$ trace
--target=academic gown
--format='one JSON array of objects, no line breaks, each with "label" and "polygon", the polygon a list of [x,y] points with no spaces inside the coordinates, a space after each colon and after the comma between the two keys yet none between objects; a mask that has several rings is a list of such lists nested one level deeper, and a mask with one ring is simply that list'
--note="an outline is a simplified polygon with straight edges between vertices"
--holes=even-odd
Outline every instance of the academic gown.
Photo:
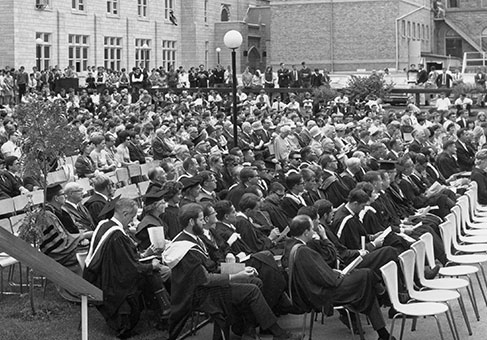
[{"label": "academic gown", "polygon": [[343,182],[340,176],[335,174],[332,174],[328,172],[324,172],[323,177],[323,183],[319,188],[327,199],[332,203],[335,208],[339,206],[347,201],[348,195],[350,190]]},{"label": "academic gown", "polygon": [[281,233],[289,224],[289,220],[285,212],[279,204],[279,200],[269,195],[262,204],[261,209],[262,211],[266,211],[268,213],[273,226],[277,227]]},{"label": "academic gown", "polygon": [[167,239],[171,240],[181,232],[183,228],[180,226],[178,217],[179,211],[179,206],[172,206],[170,205],[166,207],[165,212],[161,215],[161,219],[165,226],[167,226],[167,231],[165,228],[165,234]]},{"label": "academic gown", "polygon": [[215,227],[215,231],[218,236],[221,243],[218,245],[221,247],[229,246],[229,251],[235,255],[240,254],[238,253],[243,252],[246,254],[251,254],[252,252],[251,248],[246,243],[242,238],[237,238],[230,246],[228,241],[233,234],[238,233],[236,229],[232,229],[227,225],[221,222],[217,222]]},{"label": "academic gown", "polygon": [[[99,215],[103,208],[104,208],[108,201],[102,196],[95,192],[84,204],[91,216],[95,225],[99,225],[97,224],[103,219],[108,217],[100,216]],[[110,217],[107,218],[111,218],[111,215]]]},{"label": "academic gown", "polygon": [[151,214],[146,214],[143,218],[141,222],[137,226],[135,236],[139,242],[138,245],[139,250],[143,251],[150,247],[151,243],[149,236],[148,229],[152,227],[164,227],[164,229],[168,229],[164,225],[162,221],[159,216],[155,216]]},{"label": "academic gown", "polygon": [[249,247],[252,253],[256,253],[260,251],[272,249],[272,243],[270,239],[266,236],[258,229],[254,226],[252,222],[245,216],[237,216],[237,220],[235,226],[237,232],[241,235],[242,239]]},{"label": "academic gown", "polygon": [[[135,327],[139,319],[142,306],[139,299],[146,282],[144,276],[153,274],[152,263],[142,263],[138,261],[139,257],[134,243],[122,230],[116,230],[107,238],[84,271],[83,277],[103,291],[103,303],[97,307],[109,326],[121,333],[128,332]],[[95,249],[104,234],[112,227],[116,225],[115,221],[109,220],[99,226],[92,245]]]},{"label": "academic gown", "polygon": [[[323,307],[326,314],[330,316],[333,312],[333,306],[345,304],[349,305],[355,310],[359,312],[369,312],[373,304],[377,304],[374,291],[375,277],[372,271],[368,269],[357,269],[353,271],[348,275],[344,276],[332,269],[322,258],[319,254],[304,244],[296,249],[293,268],[290,279],[291,281],[291,294],[294,305],[303,311],[308,311],[312,308],[319,310]],[[290,253],[293,246],[301,241],[294,239],[290,239],[287,244],[284,257],[289,259]]]}]

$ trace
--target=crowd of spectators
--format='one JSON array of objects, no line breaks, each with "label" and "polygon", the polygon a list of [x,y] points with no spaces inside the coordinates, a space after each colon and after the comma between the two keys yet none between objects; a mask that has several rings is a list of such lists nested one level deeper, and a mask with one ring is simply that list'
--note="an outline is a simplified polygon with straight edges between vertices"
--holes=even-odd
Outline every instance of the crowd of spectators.
[{"label": "crowd of spectators", "polygon": [[[450,210],[470,177],[479,182],[479,203],[487,204],[486,151],[487,120],[484,111],[472,116],[472,103],[461,102],[447,103],[443,94],[437,108],[422,109],[410,101],[404,109],[385,109],[378,98],[370,96],[359,110],[350,110],[352,104],[344,93],[320,107],[311,94],[270,97],[265,90],[270,84],[264,73],[261,91],[256,95],[244,89],[258,84],[252,80],[238,91],[238,135],[234,144],[231,98],[226,91],[190,92],[152,89],[152,85],[176,87],[177,72],[153,70],[150,75],[138,68],[130,73],[106,72],[100,67],[84,89],[52,92],[50,80],[24,90],[22,84],[24,71],[22,66],[12,84],[17,87],[18,102],[33,100],[65,101],[69,120],[85,138],[74,166],[76,177],[91,179],[94,193],[86,202],[82,200],[82,189],[74,183],[51,186],[46,197],[53,222],[41,247],[44,252],[69,267],[76,266],[74,254],[76,246],[92,240],[84,277],[103,289],[106,297],[100,311],[121,338],[130,336],[143,306],[135,302],[139,293],[149,293],[160,316],[169,317],[170,337],[176,337],[193,309],[233,315],[232,332],[254,336],[255,325],[268,330],[278,339],[295,339],[294,335],[281,329],[274,315],[297,308],[302,311],[324,306],[327,314],[333,304],[347,304],[368,315],[381,340],[389,337],[378,304],[390,305],[379,278],[379,268],[407,248],[425,232],[433,234],[436,260],[445,265],[446,259],[437,226]],[[7,96],[3,90],[0,133],[3,169],[0,175],[0,189],[4,198],[24,194],[37,188],[22,174],[22,130],[15,120],[14,92]],[[123,198],[119,201],[112,199],[113,188],[106,174],[118,168],[150,162],[155,165],[148,172],[150,184],[145,195],[141,222],[135,230],[129,229],[137,210],[134,202]],[[293,260],[292,249],[298,238],[321,257],[316,265],[325,272],[314,281],[299,275],[288,293],[284,272],[279,270],[273,255],[283,255],[282,266],[287,267]],[[271,85],[310,88],[328,83],[327,73],[312,72],[303,62],[301,70],[288,70],[282,65]],[[217,270],[230,254],[246,263],[246,269],[235,274],[222,274]],[[147,229],[163,225],[166,239],[173,242],[165,249],[154,249]],[[343,268],[360,255],[366,259],[352,276],[344,280],[331,268]],[[201,67],[199,71],[189,70],[189,84],[198,87],[210,86],[208,72]],[[228,73],[219,66],[213,74],[214,85],[225,84]],[[139,257],[162,254],[162,261],[139,262]],[[118,86],[110,87],[111,76],[118,76]],[[120,270],[109,269],[109,263],[120,266]],[[11,72],[3,72],[3,85]],[[114,261],[117,257],[126,259],[123,264]],[[383,233],[392,226],[392,234]],[[191,74],[199,81],[193,84]],[[436,268],[428,268],[433,276]]]}]

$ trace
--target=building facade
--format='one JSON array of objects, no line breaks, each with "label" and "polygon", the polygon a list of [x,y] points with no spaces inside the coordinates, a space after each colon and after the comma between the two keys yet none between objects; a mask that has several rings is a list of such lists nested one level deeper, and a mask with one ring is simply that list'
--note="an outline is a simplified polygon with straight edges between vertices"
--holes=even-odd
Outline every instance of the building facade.
[{"label": "building facade", "polygon": [[[268,26],[262,22],[262,16],[251,15],[254,11],[269,10],[268,1],[260,0],[226,0],[220,1],[206,0],[8,0],[0,0],[0,65],[15,67],[24,66],[28,69],[36,65],[40,70],[57,64],[61,69],[71,65],[78,72],[83,72],[90,66],[104,66],[111,69],[119,70],[123,68],[130,69],[135,66],[151,68],[162,66],[166,69],[171,66],[188,68],[202,64],[207,68],[214,67],[221,56],[222,65],[229,65],[230,53],[223,45],[223,36],[227,29],[238,29],[244,34],[244,44],[239,52],[239,67],[244,67],[248,62],[248,52],[255,44],[259,57],[259,63],[265,62],[266,30]],[[217,46],[221,49],[221,53],[216,52]]]},{"label": "building facade", "polygon": [[276,65],[282,62],[289,64],[299,64],[304,60],[310,65],[334,71],[354,70],[358,69],[403,68],[414,59],[418,59],[420,51],[431,52],[432,40],[432,18],[429,0],[271,0],[271,64]]}]

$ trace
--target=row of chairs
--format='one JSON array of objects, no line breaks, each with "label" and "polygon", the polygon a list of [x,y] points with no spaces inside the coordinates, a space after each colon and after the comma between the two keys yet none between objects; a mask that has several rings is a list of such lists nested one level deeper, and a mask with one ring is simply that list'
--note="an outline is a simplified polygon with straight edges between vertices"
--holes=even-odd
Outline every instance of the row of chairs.
[{"label": "row of chairs", "polygon": [[[381,270],[393,306],[398,312],[393,319],[390,333],[393,334],[395,319],[402,318],[400,334],[400,340],[403,336],[406,317],[413,317],[412,330],[415,330],[417,318],[423,316],[430,316],[435,317],[441,339],[445,339],[437,315],[445,314],[454,340],[460,338],[451,307],[450,302],[457,299],[470,336],[472,331],[461,292],[464,288],[470,299],[476,318],[480,320],[479,310],[472,283],[471,275],[475,275],[486,306],[487,302],[486,294],[487,280],[482,264],[487,262],[487,207],[479,206],[477,200],[477,184],[473,181],[469,189],[458,201],[450,214],[446,216],[445,220],[439,227],[448,262],[439,272],[439,278],[429,280],[424,277],[424,265],[426,259],[431,267],[435,267],[433,239],[431,234],[425,234],[406,251],[398,257],[404,277],[404,281],[411,300],[405,304],[400,302],[398,297],[397,266],[395,262],[391,262],[383,266]],[[416,291],[414,284],[414,267],[421,289]],[[483,274],[481,279],[479,273]]]}]

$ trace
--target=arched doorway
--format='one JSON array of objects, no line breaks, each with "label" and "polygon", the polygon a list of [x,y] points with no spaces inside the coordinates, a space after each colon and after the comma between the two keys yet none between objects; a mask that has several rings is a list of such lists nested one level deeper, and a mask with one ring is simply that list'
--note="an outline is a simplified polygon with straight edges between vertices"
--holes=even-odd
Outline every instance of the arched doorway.
[{"label": "arched doorway", "polygon": [[258,69],[262,72],[261,65],[261,56],[259,52],[255,46],[252,46],[248,52],[248,64],[250,71],[254,71]]}]

